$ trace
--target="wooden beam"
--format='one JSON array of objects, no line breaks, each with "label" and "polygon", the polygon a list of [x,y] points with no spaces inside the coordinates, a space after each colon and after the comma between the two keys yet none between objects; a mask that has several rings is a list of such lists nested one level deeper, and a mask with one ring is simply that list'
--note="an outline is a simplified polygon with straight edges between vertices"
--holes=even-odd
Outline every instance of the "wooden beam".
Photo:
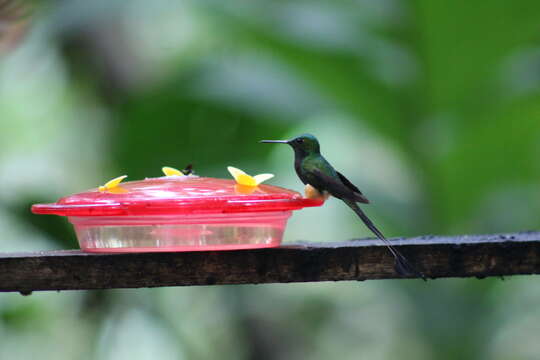
[{"label": "wooden beam", "polygon": [[[298,243],[270,249],[231,251],[162,253],[102,254],[83,253],[77,250],[28,253],[0,253],[0,291],[15,291],[25,294],[38,290],[64,290],[130,288],[172,286],[305,282],[380,279],[399,278],[394,269],[393,259],[386,248],[377,240],[355,240],[346,242],[326,243]],[[395,245],[415,267],[431,279],[447,277],[485,277],[540,273],[540,232],[523,232],[511,234],[449,236],[427,236],[405,239],[392,239]]]}]

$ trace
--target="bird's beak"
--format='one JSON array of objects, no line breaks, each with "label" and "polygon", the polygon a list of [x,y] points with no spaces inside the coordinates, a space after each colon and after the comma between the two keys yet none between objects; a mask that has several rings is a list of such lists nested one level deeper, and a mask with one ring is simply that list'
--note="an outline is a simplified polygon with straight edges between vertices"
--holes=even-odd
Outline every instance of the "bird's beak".
[{"label": "bird's beak", "polygon": [[289,140],[262,140],[258,142],[263,143],[281,143],[288,144],[289,142]]}]

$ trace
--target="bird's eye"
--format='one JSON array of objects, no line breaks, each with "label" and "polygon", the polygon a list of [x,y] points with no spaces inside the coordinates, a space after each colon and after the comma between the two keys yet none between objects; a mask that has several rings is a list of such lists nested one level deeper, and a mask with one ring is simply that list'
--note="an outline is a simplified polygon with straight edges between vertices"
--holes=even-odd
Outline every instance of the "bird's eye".
[{"label": "bird's eye", "polygon": [[297,140],[298,143],[303,143],[304,141],[304,139],[300,138],[298,139]]}]

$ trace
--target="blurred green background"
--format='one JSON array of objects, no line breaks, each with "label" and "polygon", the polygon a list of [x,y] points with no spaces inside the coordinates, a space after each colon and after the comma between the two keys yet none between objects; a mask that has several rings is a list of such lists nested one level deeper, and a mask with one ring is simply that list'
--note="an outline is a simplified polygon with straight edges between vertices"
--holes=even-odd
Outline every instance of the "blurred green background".
[{"label": "blurred green background", "polygon": [[[125,172],[131,180],[160,175],[161,165],[178,167],[193,163],[199,176],[228,177],[226,166],[231,164],[252,173],[273,172],[272,184],[303,190],[292,168],[292,152],[287,147],[257,144],[257,140],[288,138],[307,131],[319,137],[324,155],[365,192],[373,204],[365,209],[387,236],[508,232],[540,228],[540,3],[536,1],[417,1],[383,0],[332,1],[314,0],[286,1],[146,1],[74,0],[0,6],[0,252],[77,248],[71,226],[61,217],[31,215],[28,206],[94,187]],[[540,282],[533,276],[486,280],[388,281],[148,289],[0,295],[0,359],[110,359],[538,359],[540,355]],[[289,224],[285,241],[339,241],[371,235],[340,201],[330,200],[324,207],[296,212]]]}]

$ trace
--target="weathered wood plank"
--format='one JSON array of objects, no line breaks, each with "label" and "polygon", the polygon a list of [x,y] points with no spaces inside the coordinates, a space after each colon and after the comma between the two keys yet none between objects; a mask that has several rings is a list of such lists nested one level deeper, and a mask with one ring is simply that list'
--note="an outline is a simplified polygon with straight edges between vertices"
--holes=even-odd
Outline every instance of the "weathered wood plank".
[{"label": "weathered wood plank", "polygon": [[[53,251],[30,253],[0,253],[0,291],[17,291],[24,294],[38,290],[103,289],[201,285],[278,283],[380,279],[399,278],[393,268],[393,259],[385,247],[377,240],[356,240],[337,243],[298,243],[270,249],[210,252],[107,254],[91,254],[78,251]],[[393,243],[413,264],[429,278],[454,277],[485,277],[540,273],[540,232],[524,232],[520,233],[448,237],[428,236],[406,239],[392,239]]]}]

